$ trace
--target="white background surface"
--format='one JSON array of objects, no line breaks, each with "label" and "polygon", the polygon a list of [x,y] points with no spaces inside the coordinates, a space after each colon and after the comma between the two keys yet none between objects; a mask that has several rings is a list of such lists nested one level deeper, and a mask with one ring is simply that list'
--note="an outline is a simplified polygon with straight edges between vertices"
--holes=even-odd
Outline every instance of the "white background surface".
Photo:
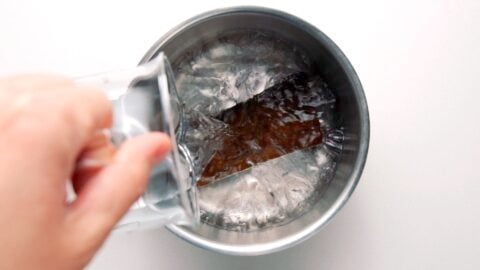
[{"label": "white background surface", "polygon": [[257,257],[235,257],[217,254],[196,248],[178,239],[165,230],[112,236],[91,264],[92,269],[341,269],[480,269],[480,90],[480,1],[314,1],[302,3],[298,1],[258,1],[254,2],[214,1],[139,1],[81,1],[35,1],[1,0],[0,5],[0,75],[31,71],[55,72],[72,76],[136,65],[143,54],[158,38],[174,26],[194,15],[215,8],[243,4],[263,5],[283,10],[298,16],[315,25],[335,41],[351,61],[362,81],[370,108],[371,124],[371,143],[367,164],[359,186],[348,204],[324,230],[303,244],[279,253]]}]

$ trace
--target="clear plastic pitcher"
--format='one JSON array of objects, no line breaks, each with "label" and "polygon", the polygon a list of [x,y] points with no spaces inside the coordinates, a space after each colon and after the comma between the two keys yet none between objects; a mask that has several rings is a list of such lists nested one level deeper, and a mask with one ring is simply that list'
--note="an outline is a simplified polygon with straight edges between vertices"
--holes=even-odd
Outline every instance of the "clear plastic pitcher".
[{"label": "clear plastic pitcher", "polygon": [[172,150],[165,160],[155,166],[151,173],[146,190],[140,199],[136,201],[129,211],[117,225],[117,229],[126,230],[156,227],[163,224],[192,225],[198,223],[199,217],[196,201],[196,189],[191,160],[189,160],[188,149],[177,143],[184,136],[183,109],[175,87],[175,82],[170,65],[165,55],[161,53],[149,62],[138,66],[132,69],[105,73],[77,78],[76,83],[90,86],[94,86],[104,90],[112,103],[113,113],[113,124],[109,132],[112,143],[117,146],[127,139],[142,134],[153,131],[160,131],[170,135],[172,143]]}]

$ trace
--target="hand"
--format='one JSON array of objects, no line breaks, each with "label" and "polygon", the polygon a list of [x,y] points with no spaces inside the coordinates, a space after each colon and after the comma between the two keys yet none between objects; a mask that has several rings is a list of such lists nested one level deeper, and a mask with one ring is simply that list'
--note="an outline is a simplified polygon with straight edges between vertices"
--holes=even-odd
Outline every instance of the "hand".
[{"label": "hand", "polygon": [[[156,133],[139,136],[124,143],[118,151],[114,150],[99,130],[110,127],[112,117],[110,103],[101,91],[77,86],[70,80],[61,77],[33,75],[8,78],[0,80],[0,263],[0,269],[78,269],[84,267],[101,245],[113,227],[143,191],[152,164],[165,156],[170,149],[170,142],[166,134]],[[66,184],[68,179],[72,179],[78,198],[71,205],[66,202]],[[105,160],[96,166],[84,166],[90,160]]]}]

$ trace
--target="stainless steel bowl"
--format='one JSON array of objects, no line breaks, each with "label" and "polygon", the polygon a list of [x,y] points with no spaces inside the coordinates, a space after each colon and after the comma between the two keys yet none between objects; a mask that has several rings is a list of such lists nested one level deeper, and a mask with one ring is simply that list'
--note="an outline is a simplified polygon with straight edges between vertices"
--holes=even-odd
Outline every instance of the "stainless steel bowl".
[{"label": "stainless steel bowl", "polygon": [[204,224],[193,230],[185,227],[171,225],[167,228],[181,238],[199,247],[223,253],[238,255],[256,255],[269,253],[290,247],[308,238],[318,231],[341,209],[355,189],[365,164],[369,141],[369,118],[367,104],[361,84],[353,68],[341,50],[324,34],[313,26],[294,16],[271,9],[255,7],[237,7],[217,10],[202,14],[183,23],[162,37],[147,53],[141,61],[142,63],[149,60],[161,51],[165,52],[173,66],[191,47],[212,39],[228,31],[239,29],[255,29],[272,32],[284,39],[302,45],[308,55],[316,64],[318,72],[326,81],[333,90],[337,98],[336,109],[338,125],[344,127],[344,142],[342,154],[337,164],[337,169],[334,177],[324,194],[309,212],[287,224],[257,231],[249,232],[227,231]]}]

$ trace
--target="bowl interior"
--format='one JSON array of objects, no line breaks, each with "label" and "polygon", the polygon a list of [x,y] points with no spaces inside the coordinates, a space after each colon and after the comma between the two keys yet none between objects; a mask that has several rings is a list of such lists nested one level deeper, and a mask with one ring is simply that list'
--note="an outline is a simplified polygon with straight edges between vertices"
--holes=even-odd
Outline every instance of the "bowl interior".
[{"label": "bowl interior", "polygon": [[245,29],[252,29],[271,33],[302,48],[314,64],[314,71],[321,75],[333,91],[337,99],[335,117],[336,125],[343,128],[344,135],[343,150],[333,179],[323,195],[309,212],[289,223],[284,225],[251,232],[228,231],[205,225],[200,226],[194,230],[177,226],[169,226],[169,229],[179,236],[194,244],[225,253],[245,255],[266,253],[285,248],[310,236],[327,222],[342,206],[353,191],[360,175],[365,161],[368,145],[368,112],[362,88],[353,68],[343,54],[329,38],[312,26],[290,15],[268,9],[254,8],[238,8],[211,12],[192,19],[166,35],[146,55],[143,61],[146,61],[161,51],[165,52],[174,67],[195,47],[205,44],[226,32]]}]

